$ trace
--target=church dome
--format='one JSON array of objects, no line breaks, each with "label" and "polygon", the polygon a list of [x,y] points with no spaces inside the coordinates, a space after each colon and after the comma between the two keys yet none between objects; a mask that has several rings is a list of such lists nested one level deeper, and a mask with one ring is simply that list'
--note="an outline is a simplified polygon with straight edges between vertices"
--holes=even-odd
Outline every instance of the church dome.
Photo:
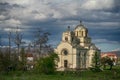
[{"label": "church dome", "polygon": [[82,21],[80,21],[80,24],[75,27],[75,30],[85,30],[86,32],[87,28],[82,24]]}]

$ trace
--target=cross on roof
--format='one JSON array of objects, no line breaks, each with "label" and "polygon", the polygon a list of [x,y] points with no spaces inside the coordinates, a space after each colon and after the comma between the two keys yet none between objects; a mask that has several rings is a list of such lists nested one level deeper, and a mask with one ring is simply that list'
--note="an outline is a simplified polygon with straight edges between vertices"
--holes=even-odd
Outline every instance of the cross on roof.
[{"label": "cross on roof", "polygon": [[82,21],[80,19],[80,24],[82,24]]},{"label": "cross on roof", "polygon": [[70,31],[70,26],[68,26],[68,31]]}]

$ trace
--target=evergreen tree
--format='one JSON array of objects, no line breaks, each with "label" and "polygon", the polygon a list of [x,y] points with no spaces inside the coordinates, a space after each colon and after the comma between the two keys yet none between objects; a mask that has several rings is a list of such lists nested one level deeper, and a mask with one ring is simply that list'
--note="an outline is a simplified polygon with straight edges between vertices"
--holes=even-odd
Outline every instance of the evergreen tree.
[{"label": "evergreen tree", "polygon": [[95,71],[100,71],[100,54],[97,53],[99,52],[95,52],[95,53],[92,60],[93,61],[93,65],[92,65]]}]

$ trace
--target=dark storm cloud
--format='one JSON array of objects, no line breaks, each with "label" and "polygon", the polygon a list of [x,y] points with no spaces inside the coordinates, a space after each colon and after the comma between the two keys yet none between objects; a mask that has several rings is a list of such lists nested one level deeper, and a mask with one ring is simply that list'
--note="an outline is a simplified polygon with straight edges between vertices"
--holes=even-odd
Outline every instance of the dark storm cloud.
[{"label": "dark storm cloud", "polygon": [[[25,8],[24,7],[17,4],[11,4],[7,2],[1,3],[0,1],[0,21],[3,21],[11,19],[13,16],[11,15],[9,15],[11,10],[15,8],[19,8],[17,9],[21,8]],[[2,16],[2,17],[1,18],[1,16]]]},{"label": "dark storm cloud", "polygon": [[89,32],[92,37],[92,38],[96,39],[100,38],[110,40],[116,41],[120,42],[120,37],[119,36],[120,32],[120,28],[118,29],[106,29],[108,30],[104,29],[90,29],[90,31]]},{"label": "dark storm cloud", "polygon": [[116,7],[120,7],[120,0],[114,0],[114,6]]},{"label": "dark storm cloud", "polygon": [[24,8],[24,7],[17,4],[10,4],[6,2],[4,3],[0,3],[0,13],[2,13],[11,9],[16,8]]},{"label": "dark storm cloud", "polygon": [[10,3],[0,3],[0,9],[7,9],[12,7],[8,4]]},{"label": "dark storm cloud", "polygon": [[[89,32],[89,35],[93,38],[93,42],[95,41],[96,44],[101,43],[100,48],[102,44],[103,43],[108,42],[112,42],[115,44],[111,46],[117,45],[114,42],[120,42],[119,33],[120,35],[120,0],[29,0],[31,1],[27,0],[1,0],[0,3],[0,34],[6,34],[6,28],[10,28],[14,31],[15,31],[17,26],[18,26],[23,34],[24,40],[29,42],[33,40],[33,37],[36,30],[36,28],[40,28],[43,29],[43,30],[51,33],[50,39],[50,43],[52,43],[55,45],[59,43],[61,39],[62,32],[66,30],[67,28],[67,26],[71,26],[71,30],[75,30],[73,29],[78,25],[80,20],[82,20],[84,25],[88,28]],[[7,40],[7,35],[5,39],[5,37],[2,38],[5,40]]]}]

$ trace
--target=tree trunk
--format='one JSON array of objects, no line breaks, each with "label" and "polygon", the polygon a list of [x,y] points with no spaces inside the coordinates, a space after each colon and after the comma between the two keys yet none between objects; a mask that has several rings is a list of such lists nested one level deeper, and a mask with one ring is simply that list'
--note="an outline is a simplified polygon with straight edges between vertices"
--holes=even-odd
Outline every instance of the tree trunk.
[{"label": "tree trunk", "polygon": [[112,70],[112,66],[114,65],[110,65],[110,69],[108,70]]}]

